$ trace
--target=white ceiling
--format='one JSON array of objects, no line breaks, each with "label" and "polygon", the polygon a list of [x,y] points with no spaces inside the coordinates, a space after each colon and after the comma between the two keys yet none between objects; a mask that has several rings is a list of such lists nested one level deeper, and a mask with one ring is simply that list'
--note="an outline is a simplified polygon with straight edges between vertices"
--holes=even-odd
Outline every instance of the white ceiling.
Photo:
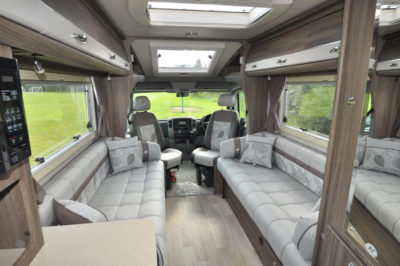
[{"label": "white ceiling", "polygon": [[[95,0],[125,37],[177,38],[185,38],[185,33],[190,32],[196,32],[199,34],[198,39],[250,39],[282,23],[307,11],[328,0],[294,0],[291,6],[281,14],[261,26],[248,29],[228,29],[206,28],[190,27],[148,26],[140,24],[133,19],[129,10],[129,5],[132,12],[132,2],[134,2],[133,6],[137,5],[141,10],[143,7],[143,15],[146,12],[145,7],[148,0]],[[240,3],[245,3],[244,1],[240,1]]]}]

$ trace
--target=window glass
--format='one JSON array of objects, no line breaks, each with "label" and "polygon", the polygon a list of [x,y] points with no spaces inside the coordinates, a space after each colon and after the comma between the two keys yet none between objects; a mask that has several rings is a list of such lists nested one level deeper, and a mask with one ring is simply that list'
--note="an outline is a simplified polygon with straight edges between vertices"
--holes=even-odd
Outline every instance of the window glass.
[{"label": "window glass", "polygon": [[335,93],[335,82],[322,82],[320,83],[314,82],[308,83],[288,83],[284,91],[284,104],[282,122],[284,125],[299,129],[307,132],[325,137],[329,135],[331,123],[333,106]]},{"label": "window glass", "polygon": [[210,65],[215,55],[215,51],[189,50],[157,50],[158,66],[158,73],[178,73],[183,72],[192,73],[208,73]]},{"label": "window glass", "polygon": [[243,90],[241,90],[239,94],[239,112],[240,118],[242,118],[246,119],[246,104],[245,95]]},{"label": "window glass", "polygon": [[30,158],[31,167],[38,163],[35,159],[41,157],[46,158],[67,145],[74,141],[73,136],[82,135],[90,131],[87,127],[89,121],[88,108],[87,91],[91,91],[91,84],[85,83],[51,82],[23,81],[22,84],[24,104],[28,129],[29,132],[32,154]]},{"label": "window glass", "polygon": [[155,92],[153,93],[134,93],[134,97],[141,96],[146,96],[150,99],[151,107],[150,111],[153,112],[158,120],[165,120],[171,117],[193,117],[199,119],[208,114],[210,114],[217,110],[223,108],[218,105],[218,98],[223,93],[217,92],[195,92],[191,93],[186,97],[176,97],[176,93],[160,92]]}]

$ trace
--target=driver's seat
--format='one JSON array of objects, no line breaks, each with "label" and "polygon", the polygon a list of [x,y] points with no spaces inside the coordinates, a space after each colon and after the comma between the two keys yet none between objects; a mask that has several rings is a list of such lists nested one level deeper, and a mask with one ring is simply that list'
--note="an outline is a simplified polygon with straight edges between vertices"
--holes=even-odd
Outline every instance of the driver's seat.
[{"label": "driver's seat", "polygon": [[163,162],[166,169],[178,168],[182,161],[182,152],[176,149],[170,148],[165,148],[165,144],[164,139],[161,128],[155,116],[152,112],[147,112],[150,108],[150,102],[147,96],[139,96],[135,98],[133,105],[134,113],[130,114],[129,121],[132,125],[133,129],[131,134],[136,134],[138,136],[139,140],[143,140],[158,143],[162,152],[161,155],[161,159]]},{"label": "driver's seat", "polygon": [[[233,110],[217,110],[211,116],[204,137],[203,146],[194,150],[191,157],[192,161],[195,165],[198,173],[199,166],[214,167],[220,154],[220,143],[231,138],[237,137],[239,125],[239,116],[237,112]],[[234,99],[232,95],[228,94],[221,94],[218,100],[218,105],[230,109],[234,106]]]}]

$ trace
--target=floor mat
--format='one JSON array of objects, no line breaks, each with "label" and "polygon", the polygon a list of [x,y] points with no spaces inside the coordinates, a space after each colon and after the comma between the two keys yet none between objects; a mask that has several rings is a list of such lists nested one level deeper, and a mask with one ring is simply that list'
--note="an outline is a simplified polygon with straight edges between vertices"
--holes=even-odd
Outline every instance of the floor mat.
[{"label": "floor mat", "polygon": [[200,187],[197,183],[196,178],[196,173],[194,165],[189,161],[184,161],[180,167],[180,171],[176,172],[177,182],[171,184],[171,189],[167,191],[167,197],[174,197],[195,196],[202,195],[213,194],[213,187],[206,187],[203,183]]}]

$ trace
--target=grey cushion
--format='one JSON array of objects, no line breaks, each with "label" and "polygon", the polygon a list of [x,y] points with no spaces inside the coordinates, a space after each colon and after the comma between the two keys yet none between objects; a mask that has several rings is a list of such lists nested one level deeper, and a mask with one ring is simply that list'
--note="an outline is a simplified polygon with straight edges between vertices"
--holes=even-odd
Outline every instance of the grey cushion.
[{"label": "grey cushion", "polygon": [[229,94],[221,94],[219,97],[218,101],[218,105],[220,106],[229,107],[233,107],[234,105],[234,100],[233,95]]},{"label": "grey cushion", "polygon": [[193,162],[196,164],[202,165],[204,166],[213,167],[216,163],[220,155],[221,154],[217,151],[210,150],[203,148],[200,147],[200,148],[195,149],[192,153]]},{"label": "grey cushion", "polygon": [[356,152],[354,162],[354,167],[359,167],[361,164],[363,160],[367,143],[367,135],[363,136],[359,136],[357,144]]},{"label": "grey cushion", "polygon": [[382,225],[388,229],[399,242],[400,240],[400,177],[385,173],[370,170],[360,169],[354,169],[352,180],[352,187],[354,187],[354,195],[369,211]]},{"label": "grey cushion", "polygon": [[254,165],[258,165],[270,168],[272,167],[272,150],[274,142],[275,142],[276,136],[258,136],[250,135],[246,137],[245,147],[241,157],[240,162],[245,163],[249,163]]},{"label": "grey cushion", "polygon": [[145,111],[149,110],[151,106],[150,103],[150,102],[147,96],[139,96],[137,97],[136,97],[133,103],[133,109],[136,111]]},{"label": "grey cushion", "polygon": [[85,204],[76,201],[68,200],[59,200],[61,201],[54,200],[54,207],[57,219],[60,225],[69,225],[86,223],[101,222],[106,222],[107,220],[106,216],[98,210]]},{"label": "grey cushion", "polygon": [[362,163],[361,168],[366,169],[389,173],[395,175],[400,176],[400,142],[395,142],[367,137],[367,144],[365,152],[363,164]]},{"label": "grey cushion", "polygon": [[143,154],[142,147],[141,143],[135,138],[128,138],[130,139],[125,139],[113,141],[107,141],[106,139],[106,144],[108,148],[109,152],[109,156],[111,164],[113,171],[113,175],[130,169],[142,167],[143,164],[142,159]]},{"label": "grey cushion", "polygon": [[292,240],[296,245],[298,249],[301,256],[306,260],[312,260],[313,252],[316,236],[316,232],[319,212],[312,212],[305,216],[301,216],[298,220],[296,224],[295,232],[294,232]]},{"label": "grey cushion", "polygon": [[182,161],[182,152],[176,149],[170,148],[163,150],[161,154],[161,159],[164,163],[166,169],[170,169],[174,167],[176,167],[180,165]]},{"label": "grey cushion", "polygon": [[277,256],[282,260],[286,249],[292,241],[292,237],[295,230],[296,224],[300,216],[308,215],[317,202],[319,197],[292,177],[276,167],[269,169],[264,167],[249,165],[251,164],[241,163],[236,159],[219,158],[217,166],[224,178],[247,211],[248,213],[269,243]]}]

